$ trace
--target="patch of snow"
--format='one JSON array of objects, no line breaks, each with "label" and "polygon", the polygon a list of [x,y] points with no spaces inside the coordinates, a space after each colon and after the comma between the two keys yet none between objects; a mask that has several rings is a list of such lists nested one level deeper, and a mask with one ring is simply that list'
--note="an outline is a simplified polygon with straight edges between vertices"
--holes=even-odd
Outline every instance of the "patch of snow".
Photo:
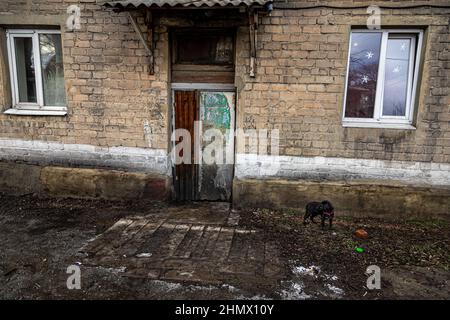
[{"label": "patch of snow", "polygon": [[321,269],[319,266],[315,266],[313,265],[309,267],[305,267],[300,265],[296,266],[294,265],[292,268],[292,273],[297,276],[313,276],[314,278],[318,278],[319,276],[323,277],[327,280],[335,281],[339,279],[336,275],[332,275],[323,273],[321,273]]},{"label": "patch of snow", "polygon": [[304,290],[304,285],[300,283],[296,282],[288,281],[289,284],[287,288],[280,291],[280,294],[281,298],[288,300],[303,300],[311,298],[311,296],[305,293]]},{"label": "patch of snow", "polygon": [[178,274],[182,276],[192,277],[193,275],[193,271],[191,272],[182,272]]},{"label": "patch of snow", "polygon": [[305,287],[303,283],[299,282],[299,279],[303,279],[300,277],[312,277],[316,281],[320,281],[324,286],[328,290],[324,291],[320,290],[313,295],[328,296],[326,297],[338,298],[344,294],[344,291],[334,285],[336,280],[340,279],[336,275],[332,274],[322,273],[321,267],[312,265],[308,267],[303,266],[299,265],[297,261],[291,261],[291,269],[294,279],[290,282],[290,286],[280,292],[283,299],[307,299],[312,297],[305,293]]},{"label": "patch of snow", "polygon": [[101,267],[102,266],[98,267],[100,269],[104,271],[110,272],[116,274],[125,272],[127,268],[124,266],[117,268],[109,268]]},{"label": "patch of snow", "polygon": [[336,275],[332,275],[326,274],[324,275],[327,280],[336,281],[338,280],[338,277]]},{"label": "patch of snow", "polygon": [[252,297],[245,296],[241,294],[242,295],[236,296],[237,301],[238,300],[272,300],[264,295],[260,295],[250,296]]},{"label": "patch of snow", "polygon": [[175,283],[159,280],[153,280],[152,283],[160,287],[160,289],[167,290],[165,291],[170,291],[179,289],[183,287],[183,285],[179,283]]},{"label": "patch of snow", "polygon": [[334,294],[338,296],[342,296],[344,294],[344,290],[341,290],[343,289],[337,287],[330,284],[326,284],[325,286]]},{"label": "patch of snow", "polygon": [[217,287],[211,285],[207,286],[195,285],[189,285],[187,288],[188,290],[193,291],[208,291],[217,290]]},{"label": "patch of snow", "polygon": [[273,300],[263,295],[259,295],[259,294],[252,296],[242,292],[242,290],[231,285],[227,284],[224,284],[220,285],[216,285],[218,286],[212,285],[207,286],[197,285],[190,285],[186,288],[190,291],[211,291],[209,292],[216,290],[224,289],[231,293],[235,293],[235,299],[242,300]]},{"label": "patch of snow", "polygon": [[240,290],[233,286],[228,284],[224,284],[223,283],[222,288],[226,288],[229,292],[236,292],[240,291]]},{"label": "patch of snow", "polygon": [[298,276],[302,276],[307,275],[312,276],[317,278],[319,273],[320,273],[320,267],[315,266],[311,266],[307,268],[302,266],[294,266],[292,269],[293,274]]},{"label": "patch of snow", "polygon": [[139,258],[147,258],[152,256],[152,253],[139,253],[141,254],[137,254],[136,257]]},{"label": "patch of snow", "polygon": [[218,290],[222,288],[227,290],[231,293],[237,293],[241,291],[237,288],[228,284],[222,284],[221,286],[217,286],[211,285],[207,286],[197,285],[189,285],[188,288],[189,290],[193,291],[197,290],[202,291],[207,291]]}]

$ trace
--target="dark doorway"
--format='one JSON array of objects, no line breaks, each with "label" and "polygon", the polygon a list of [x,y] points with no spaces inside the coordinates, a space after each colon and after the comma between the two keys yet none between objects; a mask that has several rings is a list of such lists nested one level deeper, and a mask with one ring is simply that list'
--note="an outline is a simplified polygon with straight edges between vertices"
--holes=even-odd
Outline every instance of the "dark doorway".
[{"label": "dark doorway", "polygon": [[[190,150],[182,151],[191,153],[191,163],[175,163],[173,167],[174,185],[174,198],[181,201],[186,200],[216,200],[227,201],[231,200],[231,196],[234,162],[234,137],[235,103],[234,73],[235,67],[235,29],[195,28],[171,30],[171,73],[173,96],[173,129],[186,129],[190,135]],[[214,154],[215,163],[207,160],[210,154]],[[182,142],[182,138],[177,138],[172,148]],[[215,151],[219,145],[220,152]]]},{"label": "dark doorway", "polygon": [[[184,146],[190,146],[180,151],[179,157],[185,159],[184,152],[190,152],[189,163],[174,164],[174,188],[176,200],[216,200],[229,201],[231,197],[234,161],[234,129],[235,107],[235,95],[234,91],[210,90],[203,89],[201,90],[174,90],[174,129],[184,129],[189,132],[190,140],[185,142]],[[215,162],[208,161],[207,157],[212,155]],[[184,140],[180,137],[176,143],[180,143]],[[195,152],[199,150],[200,156],[196,156]],[[221,154],[216,151],[220,149]]]}]

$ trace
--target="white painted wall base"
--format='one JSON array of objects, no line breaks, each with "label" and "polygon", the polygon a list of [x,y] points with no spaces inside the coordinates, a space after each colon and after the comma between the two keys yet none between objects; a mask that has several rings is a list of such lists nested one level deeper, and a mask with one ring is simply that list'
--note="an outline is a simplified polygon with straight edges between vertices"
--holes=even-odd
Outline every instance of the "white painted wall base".
[{"label": "white painted wall base", "polygon": [[[241,179],[267,179],[271,178],[292,179],[308,179],[330,181],[336,181],[362,179],[377,180],[384,182],[396,181],[410,185],[441,186],[450,186],[450,163],[435,163],[343,158],[280,156],[259,156],[255,154],[236,154],[235,177]],[[136,171],[151,172],[167,176],[171,176],[171,168],[166,150],[158,149],[122,147],[101,147],[79,144],[65,144],[57,142],[20,140],[0,138],[0,160],[17,161],[49,165],[77,165],[89,167],[105,167],[115,169],[124,169]]]},{"label": "white painted wall base", "polygon": [[65,144],[57,142],[39,141],[32,141],[16,139],[8,139],[0,138],[0,160],[17,161],[49,165],[76,165],[92,167],[119,169],[126,169],[136,171],[140,171],[165,175],[170,175],[167,153],[165,150],[158,149],[123,147],[100,147],[91,145],[79,144]]},{"label": "white painted wall base", "polygon": [[435,163],[400,161],[393,161],[364,159],[321,157],[269,156],[271,155],[259,156],[255,154],[236,154],[235,178],[249,178],[258,179],[273,178],[296,179],[308,179],[333,181],[344,180],[364,179],[386,181],[396,181],[410,185],[441,186],[450,186],[450,164],[444,163]]}]

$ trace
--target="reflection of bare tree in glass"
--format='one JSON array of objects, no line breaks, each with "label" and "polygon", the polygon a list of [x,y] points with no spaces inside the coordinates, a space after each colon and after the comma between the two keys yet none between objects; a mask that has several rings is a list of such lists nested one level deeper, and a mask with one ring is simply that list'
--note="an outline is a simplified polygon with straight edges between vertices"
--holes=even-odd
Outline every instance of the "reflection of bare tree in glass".
[{"label": "reflection of bare tree in glass", "polygon": [[40,43],[41,57],[43,73],[46,78],[52,78],[56,76],[57,69],[57,65],[56,58],[54,42],[49,36],[42,34],[40,37]]},{"label": "reflection of bare tree in glass", "polygon": [[52,34],[39,34],[39,48],[41,55],[41,63],[44,97],[44,104],[53,106],[60,105],[64,105],[65,101],[64,92],[64,75],[63,68],[62,47],[60,35]]},{"label": "reflection of bare tree in glass", "polygon": [[392,104],[392,110],[390,115],[395,116],[404,116],[404,105],[400,102],[396,102]]},{"label": "reflection of bare tree in glass", "polygon": [[350,68],[348,80],[348,93],[346,115],[348,117],[371,118],[373,115],[375,99],[378,70],[378,59],[373,59],[375,60],[367,64],[367,59],[363,59],[352,55],[350,61]]}]

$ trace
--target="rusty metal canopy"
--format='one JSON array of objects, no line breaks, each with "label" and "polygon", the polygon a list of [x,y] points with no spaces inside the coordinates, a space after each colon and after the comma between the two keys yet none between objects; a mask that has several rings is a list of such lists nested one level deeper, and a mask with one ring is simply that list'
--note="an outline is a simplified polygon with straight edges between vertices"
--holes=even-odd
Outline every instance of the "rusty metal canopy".
[{"label": "rusty metal canopy", "polygon": [[273,0],[97,0],[97,3],[103,5],[107,7],[123,7],[121,8],[133,7],[137,8],[141,6],[150,7],[195,7],[230,7],[245,6],[249,7],[253,5],[259,5],[261,6],[267,3],[273,2]]}]

